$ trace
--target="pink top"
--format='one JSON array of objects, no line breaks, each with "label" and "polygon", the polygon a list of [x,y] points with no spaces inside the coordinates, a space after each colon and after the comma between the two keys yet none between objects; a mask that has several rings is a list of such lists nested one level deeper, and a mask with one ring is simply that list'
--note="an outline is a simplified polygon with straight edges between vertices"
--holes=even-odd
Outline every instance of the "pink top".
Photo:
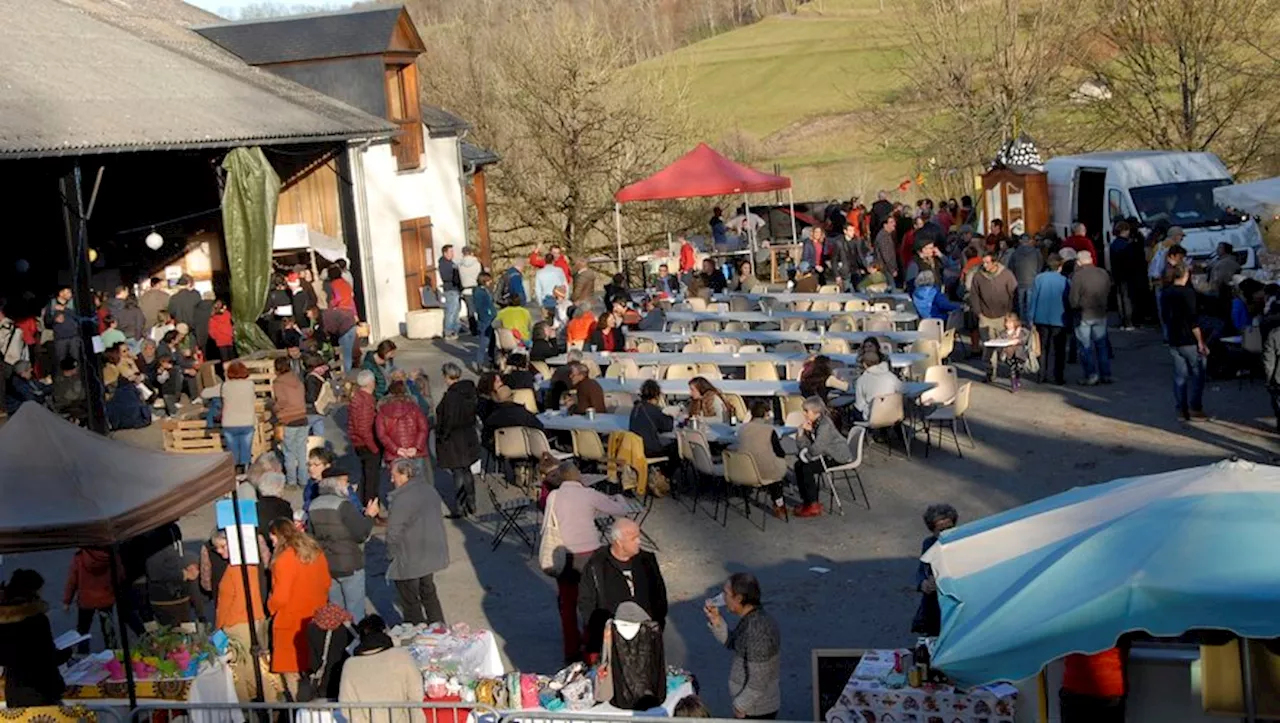
[{"label": "pink top", "polygon": [[554,511],[565,548],[576,555],[592,552],[601,546],[600,535],[594,521],[597,514],[625,515],[630,511],[625,503],[587,487],[576,481],[566,481],[548,497],[548,509]]}]

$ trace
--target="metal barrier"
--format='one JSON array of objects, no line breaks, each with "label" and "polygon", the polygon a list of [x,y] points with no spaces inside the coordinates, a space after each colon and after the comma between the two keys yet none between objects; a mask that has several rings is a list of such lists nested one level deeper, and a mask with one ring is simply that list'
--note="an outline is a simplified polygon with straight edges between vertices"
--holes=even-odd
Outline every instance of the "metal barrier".
[{"label": "metal barrier", "polygon": [[[544,710],[528,711],[508,711],[503,713],[500,723],[618,723],[620,719],[633,723],[671,723],[673,718],[661,717],[631,716],[629,711],[619,711],[615,710],[607,712],[587,710],[574,712],[570,711],[548,711]],[[736,719],[713,719],[699,719],[707,723],[743,723]]]},{"label": "metal barrier", "polygon": [[[491,707],[476,703],[382,702],[341,703],[334,701],[320,701],[301,703],[276,702],[266,703],[241,702],[233,703],[190,703],[182,701],[149,701],[138,704],[129,714],[129,723],[150,723],[154,720],[170,720],[177,715],[185,715],[193,723],[254,723],[258,721],[274,723],[283,720],[299,723],[336,723],[357,718],[366,723],[391,723],[397,718],[393,714],[398,711],[415,712],[421,715],[425,714],[426,723],[468,723],[468,715],[474,715],[473,723],[483,720],[493,723],[499,723],[502,715]],[[407,719],[417,723],[422,717]]]},{"label": "metal barrier", "polygon": [[71,700],[60,705],[5,709],[0,719],[8,723],[99,723],[126,723],[127,707],[112,706],[99,702]]}]

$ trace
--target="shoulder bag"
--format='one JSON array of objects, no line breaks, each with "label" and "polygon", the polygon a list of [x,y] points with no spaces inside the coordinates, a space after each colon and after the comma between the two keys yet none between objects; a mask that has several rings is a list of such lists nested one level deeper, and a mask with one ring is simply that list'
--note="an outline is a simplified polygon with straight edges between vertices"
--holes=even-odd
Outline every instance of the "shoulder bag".
[{"label": "shoulder bag", "polygon": [[568,552],[564,545],[555,511],[555,502],[558,495],[557,491],[551,493],[547,499],[545,512],[539,545],[539,567],[546,574],[552,577],[558,577],[565,569],[568,557]]}]

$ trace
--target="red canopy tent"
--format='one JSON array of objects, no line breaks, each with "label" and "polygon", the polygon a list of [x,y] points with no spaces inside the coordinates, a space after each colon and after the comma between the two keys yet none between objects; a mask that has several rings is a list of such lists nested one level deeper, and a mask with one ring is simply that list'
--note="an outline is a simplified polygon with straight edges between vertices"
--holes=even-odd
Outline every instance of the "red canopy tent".
[{"label": "red canopy tent", "polygon": [[[792,184],[790,178],[765,173],[737,163],[725,157],[704,143],[699,143],[697,147],[649,177],[620,189],[615,195],[615,216],[618,262],[620,271],[622,266],[621,219],[621,203],[725,195],[743,193],[745,206],[747,193],[773,191],[786,189],[793,209]],[[792,223],[793,241],[795,236],[794,218]]]}]

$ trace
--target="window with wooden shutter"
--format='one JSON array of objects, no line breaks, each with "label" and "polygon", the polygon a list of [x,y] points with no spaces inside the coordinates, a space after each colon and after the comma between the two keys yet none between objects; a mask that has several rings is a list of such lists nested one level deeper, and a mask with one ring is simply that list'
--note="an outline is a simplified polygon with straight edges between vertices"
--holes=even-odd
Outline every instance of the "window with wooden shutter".
[{"label": "window with wooden shutter", "polygon": [[423,135],[415,65],[411,62],[402,64],[388,64],[385,68],[385,81],[388,106],[388,118],[400,128],[401,133],[393,139],[393,149],[399,170],[419,169],[423,150]]}]

